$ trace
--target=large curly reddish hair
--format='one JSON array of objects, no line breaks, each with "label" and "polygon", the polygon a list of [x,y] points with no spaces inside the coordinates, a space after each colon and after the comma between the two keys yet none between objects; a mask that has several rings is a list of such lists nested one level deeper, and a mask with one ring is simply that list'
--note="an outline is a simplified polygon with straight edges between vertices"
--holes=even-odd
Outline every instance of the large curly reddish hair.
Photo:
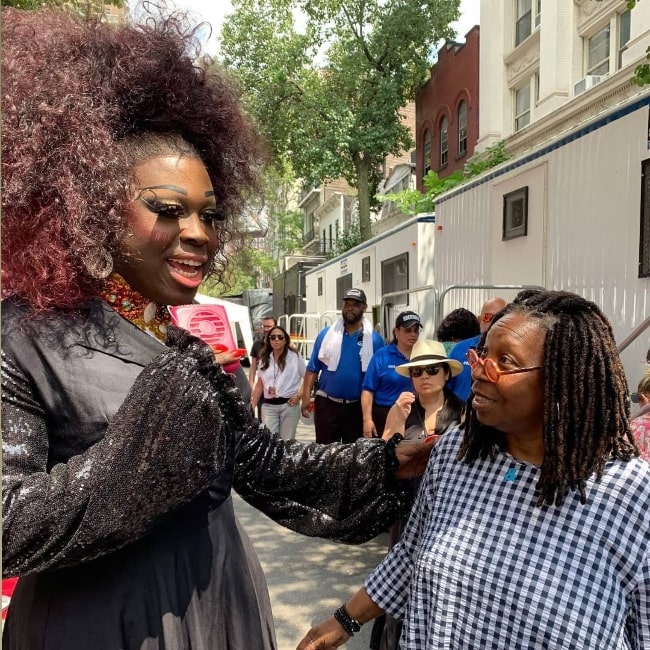
[{"label": "large curly reddish hair", "polygon": [[[133,143],[154,133],[173,143],[181,136],[197,152],[206,166],[225,220],[220,235],[221,249],[246,198],[255,187],[262,153],[256,132],[240,108],[238,91],[228,75],[213,65],[198,64],[200,49],[195,33],[183,14],[147,18],[144,24],[116,26],[85,21],[69,12],[52,9],[30,11],[2,8],[2,291],[23,297],[37,313],[54,307],[75,307],[97,292],[102,278],[109,272],[125,227],[125,203],[128,197],[129,171],[135,161]],[[218,254],[212,272],[221,273],[224,257]]]}]

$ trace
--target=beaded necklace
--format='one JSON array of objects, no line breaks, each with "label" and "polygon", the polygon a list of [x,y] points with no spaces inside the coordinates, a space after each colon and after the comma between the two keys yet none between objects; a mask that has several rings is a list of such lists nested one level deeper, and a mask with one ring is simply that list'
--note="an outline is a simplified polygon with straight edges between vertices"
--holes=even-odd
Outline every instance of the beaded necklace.
[{"label": "beaded necklace", "polygon": [[117,273],[112,273],[105,281],[101,296],[118,314],[145,332],[164,342],[166,341],[167,327],[170,321],[170,315],[166,306],[149,300],[128,285],[126,281]]}]

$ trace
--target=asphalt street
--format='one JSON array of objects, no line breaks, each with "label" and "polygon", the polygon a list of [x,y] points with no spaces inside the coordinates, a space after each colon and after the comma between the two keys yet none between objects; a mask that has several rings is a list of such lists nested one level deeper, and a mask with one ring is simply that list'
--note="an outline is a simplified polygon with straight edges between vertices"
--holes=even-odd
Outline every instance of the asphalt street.
[{"label": "asphalt street", "polygon": [[[352,546],[301,536],[276,524],[241,500],[236,494],[235,505],[238,518],[251,539],[264,569],[269,589],[274,617],[279,650],[293,650],[311,626],[327,617],[359,588],[367,575],[385,556],[388,542],[388,535],[384,534],[362,545]],[[368,649],[372,623],[364,626],[343,648],[350,650]],[[309,441],[314,441],[313,425],[303,422],[299,425],[297,439]]]}]

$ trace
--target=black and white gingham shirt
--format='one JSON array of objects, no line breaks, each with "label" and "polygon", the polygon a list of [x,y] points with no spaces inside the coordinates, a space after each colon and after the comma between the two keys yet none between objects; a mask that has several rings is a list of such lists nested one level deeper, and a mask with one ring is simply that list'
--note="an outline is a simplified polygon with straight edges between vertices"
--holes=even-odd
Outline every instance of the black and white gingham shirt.
[{"label": "black and white gingham shirt", "polygon": [[608,462],[603,479],[587,481],[587,504],[581,506],[578,495],[572,492],[562,506],[536,507],[538,468],[501,453],[496,460],[479,460],[469,465],[455,460],[462,433],[456,429],[446,434],[434,449],[406,530],[401,540],[365,582],[366,591],[379,606],[405,622],[400,648],[410,650],[459,649],[564,649],[569,650],[650,649],[650,465],[639,459]]}]

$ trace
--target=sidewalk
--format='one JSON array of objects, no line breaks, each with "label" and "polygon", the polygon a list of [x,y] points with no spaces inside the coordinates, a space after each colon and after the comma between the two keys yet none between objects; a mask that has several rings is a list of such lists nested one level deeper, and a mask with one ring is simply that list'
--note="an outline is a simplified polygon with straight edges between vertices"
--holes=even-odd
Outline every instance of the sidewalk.
[{"label": "sidewalk", "polygon": [[[389,537],[385,533],[362,545],[353,546],[329,542],[320,539],[301,536],[276,524],[244,502],[235,493],[234,498],[237,516],[253,543],[265,572],[272,604],[279,650],[293,650],[311,626],[329,616],[361,586],[366,576],[385,556]],[[372,623],[368,623],[343,648],[350,650],[368,650]],[[314,441],[313,425],[302,419],[298,429],[297,439],[307,441]]]}]

